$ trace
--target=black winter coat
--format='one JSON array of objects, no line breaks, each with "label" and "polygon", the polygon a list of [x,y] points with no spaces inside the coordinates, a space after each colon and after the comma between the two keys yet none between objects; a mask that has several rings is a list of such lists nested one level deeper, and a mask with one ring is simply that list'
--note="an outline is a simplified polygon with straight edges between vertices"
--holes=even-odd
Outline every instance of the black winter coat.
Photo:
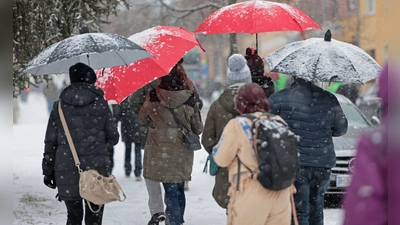
[{"label": "black winter coat", "polygon": [[335,166],[336,162],[336,157],[332,137],[344,135],[347,131],[348,123],[346,118],[336,97],[332,94],[309,82],[299,79],[289,87],[273,94],[268,100],[270,104],[271,113],[281,116],[288,124],[291,130],[296,134],[300,136],[300,140],[297,145],[300,155],[299,160],[301,166],[305,166],[331,168]]},{"label": "black winter coat", "polygon": [[[81,164],[80,169],[85,170],[94,169],[104,176],[108,176],[111,172],[110,161],[110,154],[108,149],[108,145],[117,145],[119,138],[119,134],[109,106],[103,96],[103,91],[93,85],[82,83],[74,83],[69,86],[61,93],[60,98],[64,115]],[[58,188],[58,193],[61,200],[77,200],[81,199],[79,192],[79,174],[74,162],[58,112],[58,101],[55,101],[48,123],[45,139],[45,143],[44,156],[42,164],[43,175],[54,177]]]},{"label": "black winter coat", "polygon": [[142,125],[139,123],[137,114],[134,114],[130,106],[128,99],[124,99],[119,106],[119,110],[114,110],[114,116],[117,120],[121,122],[121,133],[120,131],[121,137],[123,142],[140,144],[141,142],[141,132]]}]

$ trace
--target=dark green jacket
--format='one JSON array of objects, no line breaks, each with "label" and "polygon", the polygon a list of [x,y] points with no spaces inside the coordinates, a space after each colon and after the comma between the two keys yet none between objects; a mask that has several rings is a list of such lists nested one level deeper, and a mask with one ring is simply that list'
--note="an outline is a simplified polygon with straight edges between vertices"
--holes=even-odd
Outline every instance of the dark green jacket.
[{"label": "dark green jacket", "polygon": [[189,90],[173,91],[165,90],[157,87],[155,91],[151,92],[147,97],[141,109],[140,109],[138,118],[140,123],[149,127],[146,143],[144,150],[143,169],[143,174],[144,178],[158,182],[178,183],[190,180],[192,171],[194,152],[183,145],[183,133],[174,119],[169,109],[170,108],[174,109],[177,117],[186,131],[190,129],[194,133],[200,135],[203,130],[203,125],[199,111],[199,103],[195,100],[193,92]]}]

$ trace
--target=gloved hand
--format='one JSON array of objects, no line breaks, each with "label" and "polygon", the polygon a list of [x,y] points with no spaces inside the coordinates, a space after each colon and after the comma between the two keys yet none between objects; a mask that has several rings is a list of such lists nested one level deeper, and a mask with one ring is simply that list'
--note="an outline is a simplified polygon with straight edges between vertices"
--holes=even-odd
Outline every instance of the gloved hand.
[{"label": "gloved hand", "polygon": [[54,177],[46,176],[44,176],[44,184],[50,188],[54,189],[56,188],[56,184],[55,179]]}]

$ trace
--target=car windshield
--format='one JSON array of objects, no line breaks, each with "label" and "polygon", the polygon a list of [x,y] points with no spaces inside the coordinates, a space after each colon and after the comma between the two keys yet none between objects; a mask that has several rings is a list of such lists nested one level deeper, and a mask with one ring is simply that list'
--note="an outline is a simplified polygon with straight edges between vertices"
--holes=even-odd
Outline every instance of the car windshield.
[{"label": "car windshield", "polygon": [[340,104],[344,113],[345,114],[348,121],[348,130],[346,134],[342,136],[338,137],[334,137],[333,139],[335,150],[335,151],[342,150],[355,150],[356,148],[356,141],[357,141],[360,134],[364,129],[369,127],[369,124],[367,122],[357,109],[353,105],[346,103],[340,102]]},{"label": "car windshield", "polygon": [[342,103],[340,104],[345,115],[348,121],[348,129],[361,130],[365,128],[369,127],[369,124],[367,122],[357,109],[352,105],[344,103]]}]

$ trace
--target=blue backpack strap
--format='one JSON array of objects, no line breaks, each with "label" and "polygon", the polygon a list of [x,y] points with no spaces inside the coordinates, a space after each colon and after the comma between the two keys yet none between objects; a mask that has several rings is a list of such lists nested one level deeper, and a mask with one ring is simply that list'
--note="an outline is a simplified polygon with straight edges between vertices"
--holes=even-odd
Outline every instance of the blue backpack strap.
[{"label": "blue backpack strap", "polygon": [[[240,124],[246,135],[247,136],[250,143],[251,148],[252,146],[253,138],[253,134],[251,130],[251,128],[254,126],[249,125],[245,119],[242,118],[246,117],[252,120],[257,118],[254,116],[250,115],[248,115],[252,117],[250,118],[246,116],[243,117],[241,116],[235,118],[238,123]],[[242,162],[238,156],[236,156],[238,160],[238,166],[237,179],[236,190],[239,190],[240,176],[240,167],[242,163],[251,174],[251,180],[254,176],[254,172],[246,165]]]}]

